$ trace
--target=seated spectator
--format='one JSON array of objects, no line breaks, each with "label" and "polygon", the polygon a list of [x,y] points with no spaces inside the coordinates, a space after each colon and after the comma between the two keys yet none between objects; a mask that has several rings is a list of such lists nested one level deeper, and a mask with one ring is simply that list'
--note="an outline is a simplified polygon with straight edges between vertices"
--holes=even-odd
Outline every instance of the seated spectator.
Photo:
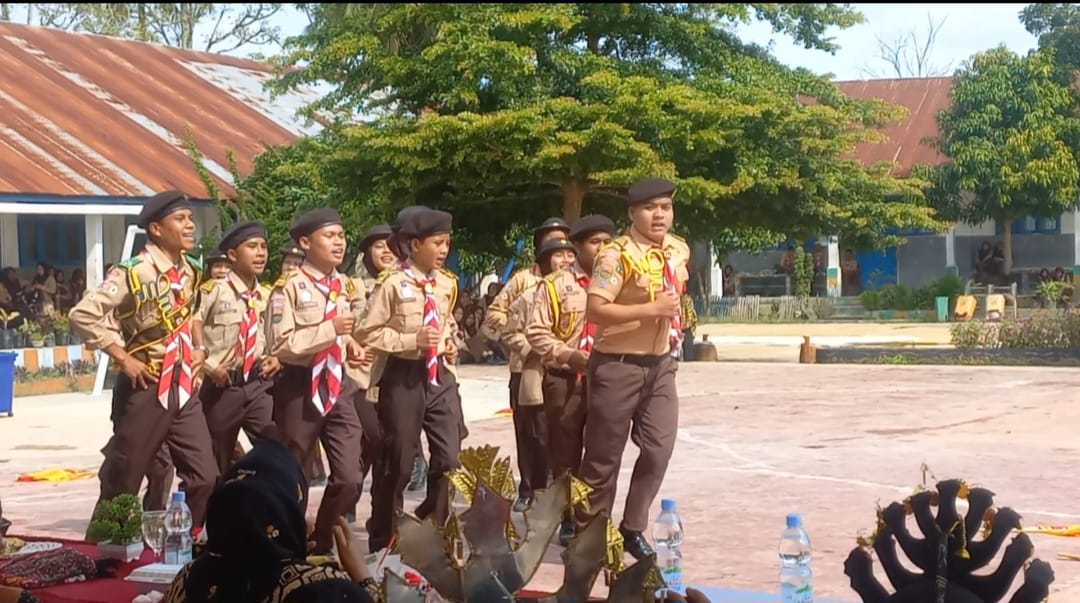
[{"label": "seated spectator", "polygon": [[793,275],[795,271],[795,246],[789,246],[782,256],[780,262],[776,267],[776,273]]},{"label": "seated spectator", "polygon": [[736,296],[736,273],[731,263],[724,266],[722,273],[722,285],[723,289],[722,293],[724,297],[732,297]]},{"label": "seated spectator", "polygon": [[347,601],[371,603],[378,588],[368,572],[361,548],[350,536],[348,524],[342,518],[334,531],[341,571],[328,566],[318,566],[307,561],[308,534],[305,516],[308,499],[308,483],[298,462],[284,444],[269,438],[261,441],[223,476],[221,484],[211,497],[207,510],[206,529],[208,539],[205,551],[182,569],[173,581],[165,603],[314,603]]},{"label": "seated spectator", "polygon": [[862,291],[861,278],[861,269],[855,256],[853,249],[848,248],[845,252],[841,264],[841,282],[842,296],[847,297],[860,295]]}]

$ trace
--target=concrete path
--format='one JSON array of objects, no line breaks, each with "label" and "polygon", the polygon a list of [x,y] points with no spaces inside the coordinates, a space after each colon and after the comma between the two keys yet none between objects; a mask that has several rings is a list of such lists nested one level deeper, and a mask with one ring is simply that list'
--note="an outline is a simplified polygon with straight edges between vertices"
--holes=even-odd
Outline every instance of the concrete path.
[{"label": "concrete path", "polygon": [[[959,477],[997,492],[997,504],[1018,509],[1026,525],[1080,523],[1080,508],[1074,483],[1080,460],[1080,441],[1075,434],[1080,415],[1075,393],[1080,390],[1080,372],[1075,369],[688,363],[680,369],[681,428],[661,496],[676,498],[687,534],[684,553],[686,581],[736,588],[775,590],[778,576],[777,542],[787,512],[802,511],[814,546],[815,582],[818,596],[853,599],[842,564],[860,534],[868,534],[875,524],[875,506],[902,499],[922,483],[924,462],[936,478]],[[14,482],[20,472],[60,467],[96,468],[109,431],[107,400],[80,395],[17,399],[14,419],[0,419],[0,496],[15,531],[69,537],[81,535],[97,494],[96,478],[56,484]],[[493,418],[507,403],[505,367],[468,367],[462,369],[462,385],[471,433],[466,446],[492,444],[513,455],[513,431],[510,418]],[[1032,534],[1037,556],[1052,563],[1057,576],[1051,601],[1080,601],[1080,562],[1056,560],[1060,552],[1080,553],[1080,540]],[[531,585],[540,588],[556,588],[563,577],[555,545]],[[620,476],[618,515],[637,451],[629,445]],[[406,505],[410,511],[420,498],[410,493]],[[599,580],[596,593],[607,592]],[[361,508],[371,499],[365,492]]]}]

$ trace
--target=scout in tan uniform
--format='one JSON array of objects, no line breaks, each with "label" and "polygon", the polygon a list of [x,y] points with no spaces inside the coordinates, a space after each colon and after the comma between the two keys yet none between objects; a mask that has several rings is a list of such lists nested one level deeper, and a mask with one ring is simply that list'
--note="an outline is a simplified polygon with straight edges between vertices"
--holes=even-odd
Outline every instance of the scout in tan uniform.
[{"label": "scout in tan uniform", "polygon": [[302,466],[310,466],[317,443],[321,441],[330,465],[330,477],[320,505],[312,538],[315,552],[327,552],[333,545],[334,522],[356,503],[360,493],[360,462],[362,433],[354,402],[358,387],[345,373],[345,362],[360,362],[364,355],[361,347],[351,336],[357,316],[363,307],[363,294],[356,289],[353,280],[337,272],[336,267],[343,262],[346,242],[340,216],[336,210],[324,208],[306,212],[294,221],[290,233],[306,253],[304,263],[290,275],[283,288],[284,300],[280,306],[271,305],[270,312],[274,346],[271,351],[283,364],[281,375],[274,389],[274,420],[284,441],[297,456]]},{"label": "scout in tan uniform", "polygon": [[[533,350],[525,333],[535,297],[535,287],[521,293],[511,305],[511,312],[503,332],[503,341],[523,361],[518,390],[513,398],[515,402],[513,413],[516,441],[518,471],[520,476],[518,496],[512,509],[521,513],[531,504],[535,490],[546,489],[549,471],[547,439],[547,420],[544,412],[543,383],[544,367],[542,357]],[[546,239],[537,251],[536,263],[543,277],[574,264],[574,248],[570,241],[563,239]]]},{"label": "scout in tan uniform", "polygon": [[101,488],[99,502],[125,493],[137,494],[142,480],[163,443],[167,444],[185,490],[196,528],[204,521],[207,501],[219,473],[211,449],[210,437],[195,383],[205,357],[205,350],[194,349],[190,318],[199,308],[198,284],[201,266],[185,254],[195,246],[195,227],[188,197],[180,191],[169,191],[150,198],[143,207],[137,222],[147,231],[148,242],[142,252],[112,270],[98,289],[87,294],[69,313],[70,323],[91,349],[102,349],[121,369],[113,391],[113,435],[105,449],[105,458],[99,473]]},{"label": "scout in tan uniform", "polygon": [[674,183],[649,178],[630,187],[628,199],[632,228],[599,251],[588,290],[587,318],[598,326],[587,374],[588,392],[581,479],[594,489],[590,496],[591,516],[612,511],[621,461],[629,434],[639,449],[620,526],[626,551],[639,560],[653,551],[642,533],[648,525],[651,506],[662,483],[675,442],[678,423],[678,399],[675,381],[677,362],[671,353],[678,348],[681,331],[678,322],[679,298],[688,276],[689,248],[683,240],[669,233],[673,218]]},{"label": "scout in tan uniform", "polygon": [[200,395],[213,442],[213,449],[220,470],[223,474],[233,462],[239,429],[243,428],[250,441],[255,442],[272,422],[273,402],[270,390],[280,366],[278,359],[266,354],[264,327],[259,317],[265,307],[257,279],[265,269],[267,258],[265,226],[257,222],[243,222],[235,225],[223,235],[220,247],[227,255],[231,268],[226,278],[209,280],[202,286],[203,296],[202,305],[195,322],[208,349],[208,356],[203,368],[206,377]]},{"label": "scout in tan uniform", "polygon": [[410,254],[408,268],[383,271],[369,302],[367,312],[357,331],[357,337],[366,345],[376,349],[386,359],[372,375],[372,384],[378,386],[379,396],[378,410],[383,431],[383,445],[375,482],[381,484],[373,496],[373,512],[369,530],[369,548],[373,553],[389,545],[393,533],[395,517],[404,507],[403,492],[409,479],[421,431],[426,432],[431,456],[427,484],[427,496],[415,511],[421,519],[433,514],[440,526],[449,516],[449,494],[446,473],[457,467],[462,435],[461,407],[456,378],[446,363],[455,355],[450,318],[457,296],[457,277],[441,268],[449,251],[452,217],[443,211],[426,210],[411,214],[404,222],[398,236],[409,244]]},{"label": "scout in tan uniform", "polygon": [[[571,228],[570,238],[576,249],[576,262],[564,269],[547,275],[537,287],[525,335],[534,351],[541,359],[545,369],[542,388],[547,426],[547,446],[549,463],[556,478],[568,472],[578,476],[582,456],[586,406],[584,374],[591,351],[595,328],[585,320],[588,287],[597,252],[614,236],[615,226],[610,219],[600,214],[581,217]],[[575,526],[568,514],[560,532],[560,542],[565,546],[575,533]]]},{"label": "scout in tan uniform", "polygon": [[220,247],[214,250],[206,257],[205,266],[204,281],[211,280],[221,280],[226,278],[231,270],[231,266],[228,256]]},{"label": "scout in tan uniform", "polygon": [[[350,366],[347,372],[358,384],[360,391],[355,398],[356,411],[363,429],[363,438],[361,456],[361,484],[373,468],[381,450],[381,429],[376,407],[377,397],[368,395],[374,351],[369,348],[366,352],[365,362],[354,367]],[[385,270],[395,267],[398,259],[391,251],[387,242],[392,232],[391,227],[384,224],[371,227],[360,243],[360,269],[356,280],[366,303],[375,289],[376,277]],[[356,520],[356,506],[346,516],[351,522]],[[372,490],[373,496],[377,489],[373,478]]]}]

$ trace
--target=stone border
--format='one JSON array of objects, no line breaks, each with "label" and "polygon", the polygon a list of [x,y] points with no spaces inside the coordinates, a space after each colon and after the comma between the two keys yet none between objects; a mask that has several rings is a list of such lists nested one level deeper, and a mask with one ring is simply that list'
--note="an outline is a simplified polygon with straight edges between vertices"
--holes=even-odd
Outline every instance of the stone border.
[{"label": "stone border", "polygon": [[922,348],[869,346],[847,347],[822,347],[812,346],[809,355],[804,350],[800,355],[800,362],[827,364],[901,364],[942,365],[989,365],[1080,367],[1080,349],[987,349],[983,348],[967,349],[958,349],[951,347]]}]

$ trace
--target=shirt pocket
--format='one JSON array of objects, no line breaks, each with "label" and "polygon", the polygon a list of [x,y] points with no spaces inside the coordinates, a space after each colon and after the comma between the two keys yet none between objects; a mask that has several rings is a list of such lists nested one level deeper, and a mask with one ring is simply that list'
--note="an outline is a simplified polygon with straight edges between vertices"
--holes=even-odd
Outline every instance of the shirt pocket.
[{"label": "shirt pocket", "polygon": [[295,310],[294,319],[298,328],[316,327],[324,321],[324,308],[318,306],[309,308]]},{"label": "shirt pocket", "polygon": [[[423,323],[424,299],[422,296],[414,296],[413,298],[400,300],[399,304],[400,320],[403,327],[403,332],[408,333],[418,332]],[[440,314],[440,325],[444,324],[445,320]]]},{"label": "shirt pocket", "polygon": [[587,296],[573,294],[561,301],[559,311],[558,323],[556,327],[559,333],[564,336],[569,336],[570,332],[580,320],[584,317],[586,310]]}]

